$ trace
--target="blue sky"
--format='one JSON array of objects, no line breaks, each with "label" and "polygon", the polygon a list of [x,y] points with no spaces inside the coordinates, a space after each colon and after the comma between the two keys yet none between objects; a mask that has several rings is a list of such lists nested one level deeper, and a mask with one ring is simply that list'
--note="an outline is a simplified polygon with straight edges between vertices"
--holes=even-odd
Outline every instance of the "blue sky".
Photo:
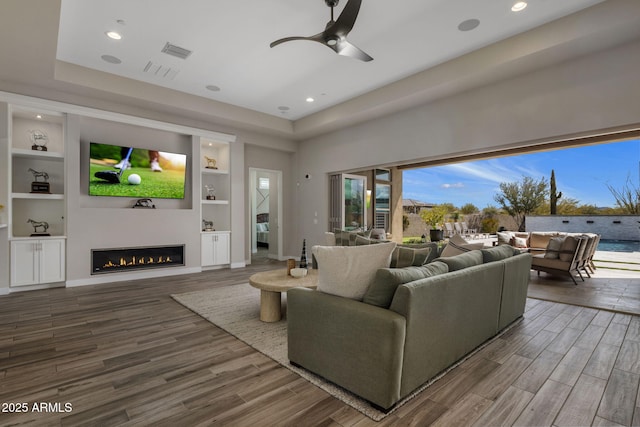
[{"label": "blue sky", "polygon": [[420,169],[405,170],[403,174],[403,198],[409,198],[429,203],[452,203],[458,207],[470,202],[480,209],[490,205],[497,206],[493,196],[499,192],[499,183],[520,181],[524,175],[538,180],[544,176],[548,182],[554,168],[558,191],[562,192],[564,197],[575,199],[581,204],[591,204],[600,207],[614,207],[615,200],[608,188],[607,183],[619,189],[629,177],[634,185],[638,186],[640,170],[640,139],[628,141],[550,151]]}]

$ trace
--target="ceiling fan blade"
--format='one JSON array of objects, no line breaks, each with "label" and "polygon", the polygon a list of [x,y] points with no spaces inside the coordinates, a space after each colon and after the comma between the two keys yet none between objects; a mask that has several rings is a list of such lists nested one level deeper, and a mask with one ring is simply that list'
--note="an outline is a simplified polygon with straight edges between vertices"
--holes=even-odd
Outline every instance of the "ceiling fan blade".
[{"label": "ceiling fan blade", "polygon": [[372,57],[346,40],[342,40],[337,44],[333,48],[339,55],[346,56],[366,62],[372,61],[373,59]]},{"label": "ceiling fan blade", "polygon": [[354,25],[358,15],[361,5],[361,0],[349,0],[344,8],[342,12],[334,24],[329,28],[326,30],[341,37],[345,37],[352,29]]},{"label": "ceiling fan blade", "polygon": [[277,40],[271,43],[270,46],[272,48],[280,44],[291,41],[300,40],[314,40],[310,37],[307,37],[296,36],[292,37],[288,37]]}]

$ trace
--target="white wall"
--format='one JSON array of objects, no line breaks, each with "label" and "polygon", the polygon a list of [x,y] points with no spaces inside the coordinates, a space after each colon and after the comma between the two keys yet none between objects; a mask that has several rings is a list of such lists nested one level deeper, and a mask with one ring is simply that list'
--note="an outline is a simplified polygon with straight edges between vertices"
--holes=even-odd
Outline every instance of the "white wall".
[{"label": "white wall", "polygon": [[527,231],[555,231],[575,233],[593,233],[600,234],[602,239],[619,240],[640,241],[640,216],[636,215],[577,215],[573,216],[569,215],[551,215],[547,216],[526,216],[526,227]]},{"label": "white wall", "polygon": [[[601,52],[456,95],[356,126],[302,142],[298,153],[299,163],[294,180],[300,183],[296,192],[297,202],[296,216],[300,218],[299,240],[304,233],[311,245],[321,243],[328,223],[328,172],[363,169],[375,165],[387,165],[422,160],[450,158],[465,154],[474,154],[494,151],[500,148],[523,146],[564,138],[568,135],[587,135],[611,128],[640,128],[640,41]],[[303,178],[310,173],[311,179]]]}]

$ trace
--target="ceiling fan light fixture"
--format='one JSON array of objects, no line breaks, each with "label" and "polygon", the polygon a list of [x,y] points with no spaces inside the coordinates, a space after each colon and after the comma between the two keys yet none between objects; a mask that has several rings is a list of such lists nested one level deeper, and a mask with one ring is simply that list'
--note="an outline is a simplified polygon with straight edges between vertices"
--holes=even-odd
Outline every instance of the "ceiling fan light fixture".
[{"label": "ceiling fan light fixture", "polygon": [[105,35],[111,39],[116,40],[121,40],[122,38],[121,34],[115,31],[107,31],[106,33],[105,31]]},{"label": "ceiling fan light fixture", "polygon": [[330,37],[332,38],[328,38],[326,42],[328,46],[333,46],[337,45],[338,41],[339,40],[335,37]]}]

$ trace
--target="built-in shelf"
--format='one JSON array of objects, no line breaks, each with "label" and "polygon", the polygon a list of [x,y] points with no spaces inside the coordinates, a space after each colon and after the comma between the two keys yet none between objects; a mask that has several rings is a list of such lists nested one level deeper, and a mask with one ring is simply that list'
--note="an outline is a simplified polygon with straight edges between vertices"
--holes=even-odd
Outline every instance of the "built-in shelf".
[{"label": "built-in shelf", "polygon": [[226,200],[201,200],[202,204],[219,205],[228,205],[230,201]]},{"label": "built-in shelf", "polygon": [[38,240],[55,239],[64,239],[68,238],[64,235],[51,235],[49,236],[14,236],[9,239],[11,241],[24,241],[38,239]]},{"label": "built-in shelf", "polygon": [[64,200],[64,194],[53,194],[31,193],[12,193],[12,198],[17,199],[32,199],[43,200]]},{"label": "built-in shelf", "polygon": [[64,159],[64,154],[59,152],[47,151],[40,151],[24,149],[12,148],[12,155],[17,158],[40,159],[56,160],[63,161]]},{"label": "built-in shelf", "polygon": [[209,174],[226,175],[229,173],[228,170],[214,169],[206,168],[202,168],[201,171],[204,174]]}]

